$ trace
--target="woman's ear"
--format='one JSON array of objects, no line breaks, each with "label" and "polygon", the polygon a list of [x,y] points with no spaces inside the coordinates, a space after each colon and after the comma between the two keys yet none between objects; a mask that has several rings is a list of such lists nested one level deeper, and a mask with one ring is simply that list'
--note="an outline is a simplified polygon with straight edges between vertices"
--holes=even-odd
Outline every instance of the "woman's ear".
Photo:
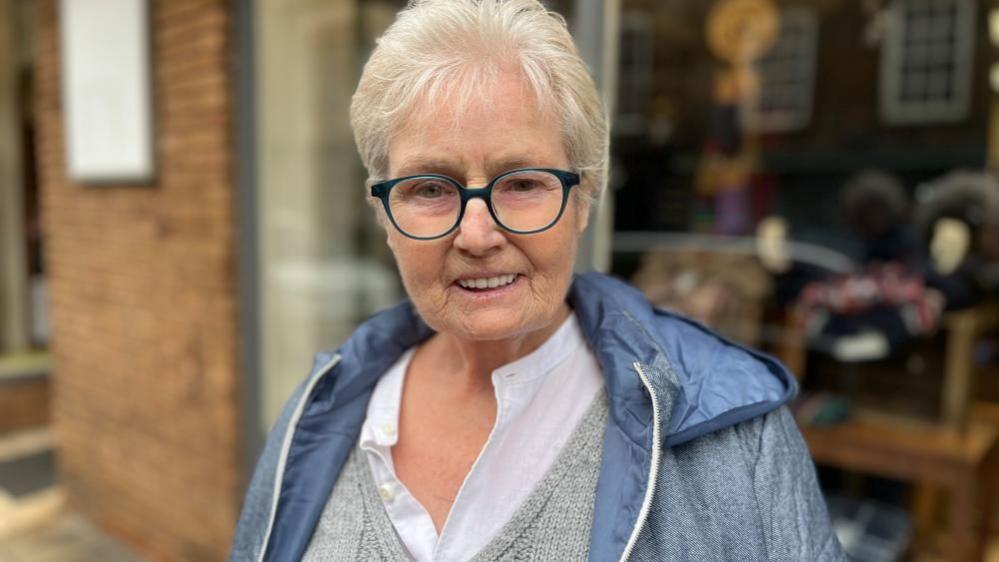
[{"label": "woman's ear", "polygon": [[584,195],[581,200],[577,205],[577,231],[581,234],[585,231],[588,225],[591,209],[591,201],[588,195]]},{"label": "woman's ear", "polygon": [[373,196],[369,195],[364,198],[366,202],[375,216],[376,222],[385,229],[387,225],[387,220],[381,200]]},{"label": "woman's ear", "polygon": [[391,233],[394,227],[389,220],[382,204],[378,198],[371,196],[366,197],[366,201],[370,207],[375,217],[376,222],[383,230],[386,237],[387,246],[394,250],[392,242]]},{"label": "woman's ear", "polygon": [[586,230],[593,207],[596,203],[596,199],[593,195],[593,187],[589,179],[584,177],[577,189],[576,198],[576,213],[577,229],[580,234]]}]

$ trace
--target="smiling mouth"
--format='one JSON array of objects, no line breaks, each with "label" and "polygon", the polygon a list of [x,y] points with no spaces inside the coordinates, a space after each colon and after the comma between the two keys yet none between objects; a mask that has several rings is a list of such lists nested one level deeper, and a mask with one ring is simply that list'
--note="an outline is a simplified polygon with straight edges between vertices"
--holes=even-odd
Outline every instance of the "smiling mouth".
[{"label": "smiling mouth", "polygon": [[513,283],[518,278],[517,273],[497,276],[472,279],[459,279],[456,283],[462,288],[470,290],[485,290],[494,289],[506,286]]}]

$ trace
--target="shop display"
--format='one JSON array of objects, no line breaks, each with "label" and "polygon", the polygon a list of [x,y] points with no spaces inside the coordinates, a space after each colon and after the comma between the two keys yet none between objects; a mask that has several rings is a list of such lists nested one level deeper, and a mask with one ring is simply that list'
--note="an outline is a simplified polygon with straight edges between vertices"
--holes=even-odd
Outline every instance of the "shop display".
[{"label": "shop display", "polygon": [[948,309],[968,308],[995,296],[999,290],[999,279],[996,274],[999,269],[999,180],[988,174],[977,172],[957,171],[920,186],[916,221],[920,240],[927,258],[927,282],[946,295]]}]

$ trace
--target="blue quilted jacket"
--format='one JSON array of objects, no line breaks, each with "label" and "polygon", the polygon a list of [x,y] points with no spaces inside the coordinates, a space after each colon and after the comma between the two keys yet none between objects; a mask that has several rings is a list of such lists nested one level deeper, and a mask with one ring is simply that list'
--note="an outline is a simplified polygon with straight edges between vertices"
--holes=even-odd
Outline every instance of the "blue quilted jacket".
[{"label": "blue quilted jacket", "polygon": [[[591,561],[808,561],[847,560],[832,530],[810,457],[785,404],[797,390],[793,379],[776,360],[739,346],[686,319],[654,308],[639,292],[621,282],[600,274],[585,274],[574,279],[568,298],[605,375],[611,404],[596,495],[589,557]],[[335,481],[358,436],[375,382],[404,351],[432,335],[408,301],[370,318],[334,354],[318,354],[311,375],[297,388],[271,432],[248,489],[229,560],[236,562],[299,562]]]}]

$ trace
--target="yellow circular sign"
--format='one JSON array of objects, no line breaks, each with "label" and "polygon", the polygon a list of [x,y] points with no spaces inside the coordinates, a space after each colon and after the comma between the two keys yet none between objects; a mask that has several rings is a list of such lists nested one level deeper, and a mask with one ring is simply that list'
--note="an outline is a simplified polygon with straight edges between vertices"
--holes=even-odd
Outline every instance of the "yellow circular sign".
[{"label": "yellow circular sign", "polygon": [[778,9],[772,0],[719,0],[712,8],[707,18],[706,31],[708,45],[716,56],[732,64],[744,64],[754,61],[766,53],[773,45],[777,38],[780,25],[780,17]]}]

